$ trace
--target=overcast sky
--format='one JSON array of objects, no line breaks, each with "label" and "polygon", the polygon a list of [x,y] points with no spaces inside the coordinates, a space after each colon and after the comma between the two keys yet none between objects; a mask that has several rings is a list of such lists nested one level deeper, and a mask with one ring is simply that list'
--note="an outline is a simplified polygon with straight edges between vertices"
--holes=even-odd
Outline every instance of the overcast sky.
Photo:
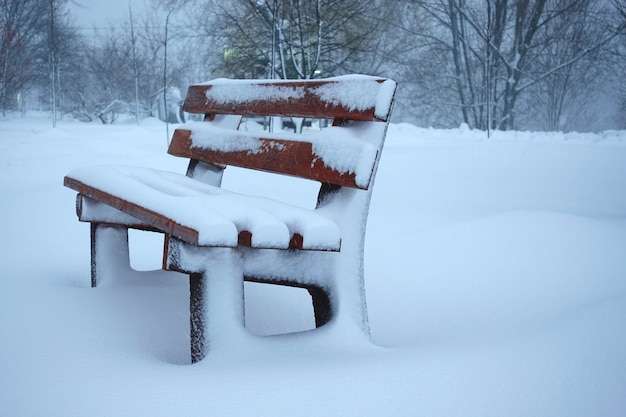
[{"label": "overcast sky", "polygon": [[[95,26],[102,27],[120,23],[124,20],[128,19],[128,14],[129,0],[70,0],[69,5],[70,12],[79,26],[84,26],[89,27]],[[132,0],[133,13],[139,14],[143,12],[144,8],[144,0]]]}]

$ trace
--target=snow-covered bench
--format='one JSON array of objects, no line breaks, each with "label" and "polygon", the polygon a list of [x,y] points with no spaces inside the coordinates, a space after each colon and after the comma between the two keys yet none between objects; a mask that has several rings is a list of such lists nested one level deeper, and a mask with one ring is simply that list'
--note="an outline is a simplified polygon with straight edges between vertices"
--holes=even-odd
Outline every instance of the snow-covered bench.
[{"label": "snow-covered bench", "polygon": [[[110,265],[128,261],[128,228],[163,232],[166,239],[162,268],[190,274],[191,349],[192,363],[202,359],[209,348],[236,343],[245,336],[243,314],[243,280],[306,288],[312,296],[316,327],[345,329],[346,323],[368,336],[363,270],[365,228],[372,187],[385,136],[397,84],[393,80],[357,75],[318,80],[297,81],[220,79],[190,87],[184,105],[184,111],[206,115],[204,121],[185,124],[175,130],[168,152],[173,155],[190,159],[187,175],[144,168],[117,166],[92,167],[74,170],[65,177],[64,185],[78,191],[77,210],[79,220],[91,223],[92,287],[116,270]],[[224,169],[230,165],[305,178],[320,182],[316,208],[307,209],[264,198],[239,194],[220,188]],[[331,119],[333,126],[308,134],[238,131],[242,116],[272,116]]]}]

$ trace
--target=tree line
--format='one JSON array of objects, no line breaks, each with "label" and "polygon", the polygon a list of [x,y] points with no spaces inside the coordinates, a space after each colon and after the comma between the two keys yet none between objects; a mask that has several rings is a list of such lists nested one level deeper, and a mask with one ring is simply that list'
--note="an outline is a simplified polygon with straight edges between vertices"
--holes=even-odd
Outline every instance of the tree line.
[{"label": "tree line", "polygon": [[310,79],[357,72],[391,77],[401,83],[394,119],[425,126],[450,127],[463,123],[472,128],[487,130],[499,129],[586,130],[610,127],[626,128],[626,8],[621,0],[235,0],[228,2],[213,0],[151,0],[142,11],[129,0],[127,17],[113,27],[85,30],[77,25],[68,9],[68,0],[0,0],[0,104],[3,114],[37,108],[51,112],[53,123],[64,117],[113,124],[121,114],[132,114],[139,119],[157,115],[172,122],[180,119],[178,104],[188,84],[218,77]]}]

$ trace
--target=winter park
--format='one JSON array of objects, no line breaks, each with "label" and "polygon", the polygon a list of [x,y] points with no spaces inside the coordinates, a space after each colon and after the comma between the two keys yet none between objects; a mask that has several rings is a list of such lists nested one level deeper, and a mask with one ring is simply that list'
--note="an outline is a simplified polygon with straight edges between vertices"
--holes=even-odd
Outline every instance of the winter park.
[{"label": "winter park", "polygon": [[136,2],[114,1],[106,8],[62,1],[12,0],[0,5],[1,54],[0,185],[4,243],[0,262],[0,416],[585,416],[626,416],[626,10],[621,2],[568,0],[462,1],[267,1],[237,0],[228,5],[206,0]]}]

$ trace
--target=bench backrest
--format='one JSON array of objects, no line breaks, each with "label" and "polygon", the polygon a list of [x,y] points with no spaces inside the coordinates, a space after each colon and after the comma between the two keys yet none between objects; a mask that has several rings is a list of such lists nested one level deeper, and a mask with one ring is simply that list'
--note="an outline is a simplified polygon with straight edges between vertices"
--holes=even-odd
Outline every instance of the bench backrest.
[{"label": "bench backrest", "polygon": [[387,121],[390,113],[390,106],[395,90],[396,83],[387,79],[365,76],[346,76],[317,80],[241,80],[219,79],[207,83],[190,86],[182,109],[189,113],[204,114],[208,112],[215,114],[236,114],[248,116],[280,115],[302,117],[341,119],[369,121]]},{"label": "bench backrest", "polygon": [[[397,85],[394,81],[375,77],[353,75],[319,80],[233,80],[219,79],[207,83],[190,86],[183,107],[187,113],[205,114],[205,122],[188,123],[175,130],[168,152],[173,155],[184,157],[220,168],[230,165],[295,176],[319,181],[323,184],[368,189],[374,174],[383,143]],[[233,119],[233,115],[242,116],[284,116],[306,118],[331,119],[333,126],[311,134],[255,132],[236,131],[240,118]]]}]

